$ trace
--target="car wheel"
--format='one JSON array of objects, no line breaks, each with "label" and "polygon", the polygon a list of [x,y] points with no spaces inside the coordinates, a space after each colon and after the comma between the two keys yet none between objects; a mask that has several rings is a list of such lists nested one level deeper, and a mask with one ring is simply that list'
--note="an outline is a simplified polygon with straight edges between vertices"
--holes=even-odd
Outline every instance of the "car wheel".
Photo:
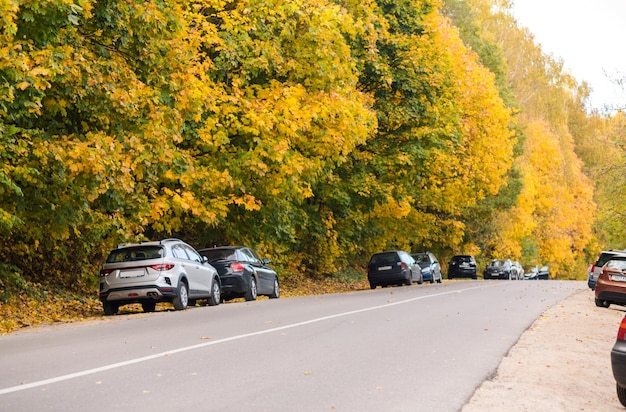
[{"label": "car wheel", "polygon": [[257,299],[257,287],[256,280],[254,276],[250,277],[249,287],[245,294],[245,297],[244,297],[246,301],[253,301]]},{"label": "car wheel", "polygon": [[218,306],[221,301],[221,288],[218,280],[214,279],[212,283],[211,292],[211,293],[206,303],[210,306]]},{"label": "car wheel", "polygon": [[177,296],[173,300],[173,305],[175,310],[183,310],[187,308],[188,304],[188,291],[186,283],[184,281],[180,281],[178,292]]},{"label": "car wheel", "polygon": [[156,302],[143,302],[141,305],[144,312],[154,312],[156,307]]},{"label": "car wheel", "polygon": [[607,308],[610,306],[610,302],[603,300],[597,299],[596,297],[595,302],[596,306],[599,307]]},{"label": "car wheel", "polygon": [[107,316],[115,315],[118,311],[119,310],[119,306],[117,303],[105,301],[103,304],[104,315]]},{"label": "car wheel", "polygon": [[376,289],[377,285],[376,287],[376,284],[370,282],[370,289]]},{"label": "car wheel", "polygon": [[617,395],[619,400],[622,405],[626,407],[626,387],[623,387],[618,384],[616,384]]},{"label": "car wheel", "polygon": [[274,285],[272,293],[269,296],[270,299],[275,299],[280,297],[280,292],[279,283],[277,279],[274,280]]}]

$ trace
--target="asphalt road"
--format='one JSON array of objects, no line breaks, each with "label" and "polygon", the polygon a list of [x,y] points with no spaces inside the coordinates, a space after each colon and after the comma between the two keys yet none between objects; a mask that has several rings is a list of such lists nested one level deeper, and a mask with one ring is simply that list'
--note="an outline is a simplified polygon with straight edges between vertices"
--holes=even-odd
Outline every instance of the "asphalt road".
[{"label": "asphalt road", "polygon": [[154,411],[169,410],[238,411],[459,411],[479,385],[493,374],[502,359],[524,331],[548,308],[585,287],[583,282],[553,281],[456,281],[440,284],[429,284],[371,290],[352,293],[233,303],[178,312],[123,315],[92,322],[39,328],[0,337],[0,411]]}]

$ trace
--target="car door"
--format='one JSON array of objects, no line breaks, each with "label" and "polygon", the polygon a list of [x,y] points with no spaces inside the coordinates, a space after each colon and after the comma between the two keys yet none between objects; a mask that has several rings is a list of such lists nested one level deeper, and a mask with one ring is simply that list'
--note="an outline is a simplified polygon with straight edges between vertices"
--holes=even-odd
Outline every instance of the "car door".
[{"label": "car door", "polygon": [[429,258],[431,262],[432,271],[433,275],[433,280],[437,279],[441,280],[442,279],[441,268],[440,264],[437,259],[434,255],[429,253]]},{"label": "car door", "polygon": [[401,260],[407,264],[411,272],[411,278],[412,282],[418,282],[422,276],[421,268],[417,262],[408,252],[400,251],[399,253]]},{"label": "car door", "polygon": [[194,297],[203,296],[207,296],[210,294],[213,278],[213,269],[207,264],[203,263],[202,256],[189,245],[182,245],[187,255],[188,259],[185,265],[189,283],[189,295]]},{"label": "car door", "polygon": [[260,258],[256,252],[249,248],[244,248],[240,250],[249,264],[253,267],[258,279],[258,294],[268,294],[272,293],[274,286],[274,281],[276,277],[275,271],[266,265]]}]

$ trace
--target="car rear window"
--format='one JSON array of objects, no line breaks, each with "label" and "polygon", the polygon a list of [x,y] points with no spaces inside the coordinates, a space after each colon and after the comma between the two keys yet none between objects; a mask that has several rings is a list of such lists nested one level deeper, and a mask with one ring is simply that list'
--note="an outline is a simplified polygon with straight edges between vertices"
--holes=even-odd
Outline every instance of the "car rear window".
[{"label": "car rear window", "polygon": [[459,263],[468,262],[466,263],[471,263],[473,260],[471,256],[454,256],[452,260]]},{"label": "car rear window", "polygon": [[610,260],[607,262],[605,267],[611,269],[618,270],[622,270],[622,271],[626,269],[626,257],[624,258],[614,258]]},{"label": "car rear window", "polygon": [[374,255],[372,257],[370,261],[370,264],[380,264],[395,263],[399,261],[401,261],[400,260],[397,253],[395,252],[390,252],[388,253],[382,253]]},{"label": "car rear window", "polygon": [[131,247],[112,250],[107,259],[106,263],[112,263],[156,259],[163,257],[164,252],[162,247],[158,246],[139,246],[135,247]]},{"label": "car rear window", "polygon": [[207,257],[209,261],[222,260],[237,260],[237,255],[235,249],[211,249],[209,250],[201,250],[200,254]]}]

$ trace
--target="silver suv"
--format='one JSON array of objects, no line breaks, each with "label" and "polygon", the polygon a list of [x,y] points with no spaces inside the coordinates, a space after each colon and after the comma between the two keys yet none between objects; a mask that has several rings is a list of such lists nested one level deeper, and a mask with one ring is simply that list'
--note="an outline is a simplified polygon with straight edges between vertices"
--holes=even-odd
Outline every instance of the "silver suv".
[{"label": "silver suv", "polygon": [[111,251],[100,272],[99,298],[103,305],[104,314],[108,316],[116,314],[120,306],[133,303],[141,303],[144,312],[154,312],[157,302],[171,302],[176,310],[184,310],[190,304],[195,304],[196,299],[206,299],[209,306],[219,305],[221,298],[221,286],[218,274],[215,268],[191,246],[181,240],[172,238],[159,241],[121,244],[115,249]]}]

